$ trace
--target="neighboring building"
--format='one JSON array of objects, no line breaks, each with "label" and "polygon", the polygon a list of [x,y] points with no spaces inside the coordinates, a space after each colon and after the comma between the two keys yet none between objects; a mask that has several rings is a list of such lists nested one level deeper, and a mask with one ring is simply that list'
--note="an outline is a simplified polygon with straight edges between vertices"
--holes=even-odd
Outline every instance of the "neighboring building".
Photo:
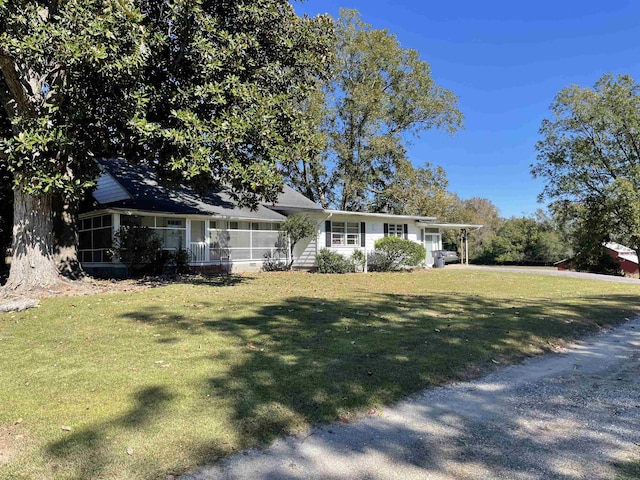
[{"label": "neighboring building", "polygon": [[[608,242],[603,244],[604,251],[613,258],[617,260],[620,266],[620,270],[626,275],[639,275],[638,255],[633,249],[614,242]],[[571,258],[556,263],[558,270],[573,270],[573,263]]]},{"label": "neighboring building", "polygon": [[614,242],[608,242],[604,244],[605,252],[615,259],[617,259],[623,272],[628,275],[639,275],[638,262],[638,257],[635,251],[630,248]]},{"label": "neighboring building", "polygon": [[372,252],[377,239],[391,235],[399,236],[422,244],[427,250],[426,267],[433,264],[433,251],[442,249],[441,233],[448,228],[469,230],[480,228],[480,225],[436,223],[433,217],[411,216],[326,210],[286,185],[275,204],[262,204],[255,210],[239,207],[228,192],[223,189],[200,194],[186,186],[169,187],[162,184],[151,169],[140,165],[131,165],[122,159],[100,161],[103,173],[98,180],[91,206],[85,207],[80,215],[79,236],[79,256],[85,270],[94,274],[124,276],[127,268],[109,255],[115,234],[123,225],[143,225],[153,229],[162,240],[164,250],[186,249],[190,256],[190,266],[203,269],[219,269],[236,272],[260,270],[266,253],[275,254],[278,248],[279,226],[290,214],[303,212],[316,222],[318,227],[316,236],[299,242],[294,251],[294,268],[315,268],[315,257],[320,248],[329,248],[348,256],[356,249]]}]

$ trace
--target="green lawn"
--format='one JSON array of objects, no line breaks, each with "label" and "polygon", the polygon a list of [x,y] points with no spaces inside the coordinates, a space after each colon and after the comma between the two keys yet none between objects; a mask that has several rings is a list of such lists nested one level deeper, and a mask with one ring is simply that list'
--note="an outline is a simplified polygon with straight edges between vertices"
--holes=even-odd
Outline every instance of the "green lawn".
[{"label": "green lawn", "polygon": [[615,480],[636,480],[640,479],[640,460],[635,461],[631,461],[623,463],[620,463],[616,465],[618,471],[618,475]]},{"label": "green lawn", "polygon": [[491,368],[549,350],[561,341],[639,314],[640,284],[615,284],[560,277],[452,269],[414,273],[338,275],[278,274],[217,278],[130,293],[44,300],[40,308],[0,317],[0,478],[90,478],[155,479],[215,460],[245,448],[263,445],[277,436],[304,431],[309,425],[335,421],[342,416],[350,419],[429,386],[476,375]]}]

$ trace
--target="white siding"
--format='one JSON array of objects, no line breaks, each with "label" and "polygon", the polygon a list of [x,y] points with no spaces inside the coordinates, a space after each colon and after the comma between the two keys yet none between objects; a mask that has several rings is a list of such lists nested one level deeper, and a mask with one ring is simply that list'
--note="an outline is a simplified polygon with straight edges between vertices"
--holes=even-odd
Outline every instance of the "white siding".
[{"label": "white siding", "polygon": [[311,268],[315,266],[315,262],[317,239],[315,238],[308,238],[300,241],[294,248],[294,267],[299,268]]},{"label": "white siding", "polygon": [[93,196],[99,204],[103,204],[130,199],[131,197],[125,189],[108,173],[103,173],[97,180],[97,186],[93,194]]},{"label": "white siding", "polygon": [[[376,241],[384,237],[384,223],[407,224],[407,229],[408,239],[417,243],[422,244],[422,227],[417,226],[414,220],[402,219],[391,216],[387,218],[381,217],[374,218],[354,215],[332,215],[329,221],[336,221],[340,222],[345,221],[355,222],[356,221],[365,223],[365,245],[364,250],[368,253],[374,251]],[[326,242],[325,220],[319,224],[317,240],[319,249],[325,248],[329,248],[333,251],[338,252],[347,257],[351,256],[356,249],[362,250],[362,247],[348,246],[336,246],[334,245],[327,247]],[[427,259],[427,264],[431,265],[434,259]],[[441,249],[441,240],[438,248]],[[305,263],[307,265],[308,259]]]}]

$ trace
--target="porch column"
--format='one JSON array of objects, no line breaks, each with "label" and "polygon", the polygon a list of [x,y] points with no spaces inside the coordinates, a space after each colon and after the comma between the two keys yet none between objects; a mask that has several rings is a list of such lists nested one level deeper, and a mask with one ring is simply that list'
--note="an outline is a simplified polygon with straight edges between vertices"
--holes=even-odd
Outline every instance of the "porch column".
[{"label": "porch column", "polygon": [[[116,237],[116,233],[119,232],[121,225],[121,219],[119,213],[112,213],[112,245],[115,246]],[[112,263],[119,263],[120,261],[119,257],[115,254],[112,259]]]},{"label": "porch column", "polygon": [[205,220],[204,224],[205,232],[205,257],[204,255],[205,262],[209,262],[210,260],[210,222],[209,220]]},{"label": "porch column", "polygon": [[186,229],[186,233],[185,238],[186,245],[184,246],[185,250],[190,251],[191,245],[191,219],[187,218],[186,219],[185,225]]}]

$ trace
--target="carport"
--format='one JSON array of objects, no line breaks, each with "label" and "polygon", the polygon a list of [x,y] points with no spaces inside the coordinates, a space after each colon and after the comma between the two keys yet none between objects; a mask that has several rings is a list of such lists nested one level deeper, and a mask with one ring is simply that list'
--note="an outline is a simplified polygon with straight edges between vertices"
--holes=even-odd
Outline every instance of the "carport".
[{"label": "carport", "polygon": [[441,230],[460,230],[461,238],[462,240],[461,263],[467,265],[469,264],[468,257],[468,233],[471,231],[480,229],[483,225],[458,223],[437,223],[418,221],[417,225],[422,228],[429,229],[437,228]]}]

